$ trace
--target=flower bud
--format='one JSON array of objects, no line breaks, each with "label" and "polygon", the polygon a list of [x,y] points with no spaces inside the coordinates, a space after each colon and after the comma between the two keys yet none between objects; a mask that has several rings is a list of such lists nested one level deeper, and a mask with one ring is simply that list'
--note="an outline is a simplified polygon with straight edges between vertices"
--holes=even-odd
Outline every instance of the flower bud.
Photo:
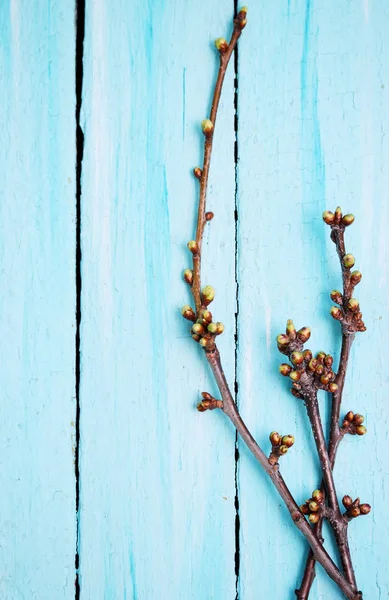
[{"label": "flower bud", "polygon": [[361,425],[364,421],[364,417],[358,413],[354,415],[353,421],[357,426]]},{"label": "flower bud", "polygon": [[273,446],[277,446],[279,445],[281,441],[281,437],[278,432],[273,431],[269,436],[269,439],[272,445]]},{"label": "flower bud", "polygon": [[324,358],[324,365],[329,368],[333,365],[333,357],[330,355],[326,355]]},{"label": "flower bud", "polygon": [[199,402],[197,405],[197,410],[200,412],[205,412],[207,409],[206,405],[205,407],[203,403],[204,402]]},{"label": "flower bud", "polygon": [[356,270],[351,273],[350,281],[353,286],[355,286],[361,281],[362,277],[362,275],[360,271]]},{"label": "flower bud", "polygon": [[319,488],[312,493],[312,497],[316,502],[321,503],[324,501],[324,494]]},{"label": "flower bud", "polygon": [[337,207],[335,211],[334,218],[336,224],[339,224],[342,218],[342,211],[340,207]]},{"label": "flower bud", "polygon": [[290,359],[293,364],[298,365],[302,364],[304,360],[303,352],[295,351],[291,353]]},{"label": "flower bud", "polygon": [[194,310],[188,305],[184,305],[181,310],[181,313],[184,318],[191,321],[195,321],[196,320],[196,316]]},{"label": "flower bud", "polygon": [[332,317],[336,320],[341,320],[342,318],[342,312],[340,308],[335,306],[332,306],[330,310],[330,313]]},{"label": "flower bud", "polygon": [[351,517],[355,518],[359,516],[360,516],[361,512],[360,508],[357,505],[350,510]]},{"label": "flower bud", "polygon": [[325,212],[324,210],[322,217],[326,224],[331,225],[334,221],[335,216],[334,215],[331,211],[326,210]]},{"label": "flower bud", "polygon": [[214,322],[210,322],[207,328],[208,330],[211,334],[215,334],[217,330],[217,324]]},{"label": "flower bud", "polygon": [[313,524],[317,524],[320,519],[320,518],[319,514],[315,513],[311,513],[310,515],[309,513],[308,520]]},{"label": "flower bud", "polygon": [[193,324],[192,329],[193,333],[199,335],[204,335],[205,333],[205,328],[199,323],[197,322]]},{"label": "flower bud", "polygon": [[320,380],[323,385],[328,385],[330,383],[331,377],[328,373],[326,373],[321,376]]},{"label": "flower bud", "polygon": [[347,304],[348,309],[353,312],[354,312],[358,311],[359,307],[359,303],[357,299],[351,297]]},{"label": "flower bud", "polygon": [[216,333],[218,335],[222,334],[224,331],[224,324],[221,322],[217,322],[216,325],[217,326]]},{"label": "flower bud", "polygon": [[214,288],[210,285],[206,285],[202,290],[201,295],[202,303],[206,306],[212,302],[215,296],[215,292]]},{"label": "flower bud", "polygon": [[289,375],[290,379],[295,382],[298,382],[300,380],[301,376],[301,374],[297,371],[291,371]]},{"label": "flower bud", "polygon": [[320,376],[324,374],[324,366],[321,364],[320,364],[316,367],[315,371],[316,375]]},{"label": "flower bud", "polygon": [[202,337],[199,342],[202,347],[205,348],[210,345],[210,339],[205,337]]},{"label": "flower bud", "polygon": [[297,331],[297,337],[302,343],[306,343],[310,337],[311,335],[311,329],[308,327],[304,327]]},{"label": "flower bud", "polygon": [[191,338],[195,340],[193,341],[199,342],[201,338],[201,336],[196,334],[192,334]]},{"label": "flower bud", "polygon": [[330,383],[328,386],[328,388],[329,392],[334,393],[338,390],[338,385],[334,383]]},{"label": "flower bud", "polygon": [[324,362],[324,358],[326,357],[326,353],[324,351],[320,351],[316,354],[316,358],[319,363],[323,364]]},{"label": "flower bud", "polygon": [[284,376],[288,376],[292,370],[291,366],[285,363],[284,363],[279,366],[279,372]]},{"label": "flower bud", "polygon": [[352,499],[349,495],[345,495],[342,499],[342,502],[345,508],[349,508],[353,503]]},{"label": "flower bud", "polygon": [[307,505],[308,504],[303,504],[302,506],[301,504],[299,508],[302,513],[302,514],[307,515],[309,514],[309,509]]},{"label": "flower bud", "polygon": [[365,503],[359,506],[360,512],[362,515],[366,515],[367,514],[371,511],[371,507],[369,504]]},{"label": "flower bud", "polygon": [[289,337],[291,340],[295,339],[296,335],[296,330],[294,325],[293,320],[289,319],[287,321],[286,329],[286,333]]},{"label": "flower bud", "polygon": [[353,214],[347,214],[343,217],[342,222],[345,226],[349,226],[350,225],[354,222],[355,218]]},{"label": "flower bud", "polygon": [[312,354],[311,350],[308,349],[303,352],[304,360],[305,362],[309,363],[312,359]]},{"label": "flower bud", "polygon": [[353,267],[355,263],[355,259],[353,255],[351,254],[346,254],[343,258],[343,265],[348,269],[352,268]]},{"label": "flower bud", "polygon": [[346,420],[350,422],[354,420],[354,413],[351,411],[349,411],[345,416],[345,420]]},{"label": "flower bud", "polygon": [[198,252],[198,245],[196,241],[194,240],[190,240],[187,245],[188,249],[193,253],[191,254],[197,254]]},{"label": "flower bud", "polygon": [[365,426],[361,425],[360,424],[357,428],[356,426],[356,434],[360,436],[365,435],[367,432],[367,430]]},{"label": "flower bud", "polygon": [[219,53],[225,53],[228,49],[228,45],[227,41],[224,38],[220,37],[222,38],[218,38],[215,40],[215,44],[216,48],[221,52]]},{"label": "flower bud", "polygon": [[281,346],[285,346],[288,345],[290,340],[289,340],[288,336],[283,334],[279,334],[276,339],[277,339],[277,343]]},{"label": "flower bud", "polygon": [[289,448],[293,446],[295,442],[295,437],[289,434],[282,437],[282,444],[288,447]]},{"label": "flower bud", "polygon": [[193,281],[193,271],[190,269],[185,269],[183,273],[184,280],[190,285],[192,285]]},{"label": "flower bud", "polygon": [[336,290],[332,290],[330,296],[332,300],[336,303],[340,305],[342,305],[343,301],[343,297],[340,291]]},{"label": "flower bud", "polygon": [[201,179],[202,175],[202,172],[201,168],[197,167],[196,166],[193,170],[194,175],[197,179]]},{"label": "flower bud", "polygon": [[308,505],[311,512],[318,512],[319,510],[319,504],[317,502],[313,501],[310,501]]},{"label": "flower bud", "polygon": [[201,395],[204,400],[211,401],[213,399],[212,395],[207,392],[202,392]]},{"label": "flower bud", "polygon": [[280,455],[283,455],[287,453],[288,451],[288,447],[286,445],[282,445],[279,447],[279,451]]},{"label": "flower bud", "polygon": [[205,218],[207,222],[211,221],[214,217],[214,213],[210,211],[209,211],[205,213]]},{"label": "flower bud", "polygon": [[204,119],[201,124],[202,130],[204,134],[206,137],[210,137],[212,135],[214,127],[213,122],[208,119]]},{"label": "flower bud", "polygon": [[314,359],[311,359],[308,365],[308,369],[313,373],[318,365],[318,363],[317,359],[313,358]]},{"label": "flower bud", "polygon": [[212,321],[212,314],[209,310],[205,309],[201,309],[199,313],[199,316],[204,322],[209,323]]}]

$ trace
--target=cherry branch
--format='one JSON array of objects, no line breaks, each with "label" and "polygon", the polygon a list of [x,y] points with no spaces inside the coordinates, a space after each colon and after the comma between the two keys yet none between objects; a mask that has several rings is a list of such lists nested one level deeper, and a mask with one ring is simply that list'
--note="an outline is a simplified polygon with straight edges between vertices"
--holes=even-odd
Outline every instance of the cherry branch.
[{"label": "cherry branch", "polygon": [[349,600],[358,600],[362,596],[343,576],[316,536],[297,505],[279,471],[279,464],[274,458],[286,453],[295,440],[290,436],[283,436],[281,445],[277,443],[272,433],[272,451],[268,459],[251,434],[240,415],[229,388],[221,363],[220,355],[216,345],[216,336],[222,333],[224,328],[221,322],[212,322],[212,315],[208,308],[215,295],[214,289],[210,286],[201,289],[201,252],[205,223],[213,218],[213,213],[206,212],[206,200],[207,186],[212,150],[212,144],[219,102],[226,70],[233,51],[247,21],[247,8],[242,8],[234,20],[233,32],[229,45],[222,37],[215,41],[220,54],[220,65],[214,91],[210,118],[201,122],[205,139],[203,168],[194,168],[194,174],[200,181],[200,190],[196,234],[196,239],[189,242],[188,247],[193,256],[193,270],[188,269],[184,270],[184,278],[191,287],[195,305],[195,311],[188,305],[182,308],[182,315],[192,323],[192,336],[203,348],[222,397],[221,401],[216,400],[209,394],[203,392],[203,399],[197,407],[202,412],[208,409],[222,408],[223,412],[229,417],[247,446],[269,477],[283,500],[297,528],[303,533],[311,547],[314,557],[323,567]]},{"label": "cherry branch", "polygon": [[[335,381],[337,388],[332,394],[330,437],[328,447],[328,453],[331,466],[333,470],[339,444],[346,432],[361,435],[366,434],[366,429],[362,424],[364,419],[361,415],[354,415],[351,411],[347,414],[342,429],[339,425],[340,413],[344,386],[351,349],[357,331],[364,332],[366,328],[362,320],[358,301],[352,297],[355,286],[362,280],[362,274],[358,271],[350,271],[356,262],[353,255],[346,253],[344,238],[345,228],[351,225],[354,221],[354,217],[351,213],[343,216],[339,206],[334,213],[326,210],[323,214],[323,219],[331,228],[331,239],[335,244],[341,267],[343,286],[343,293],[337,290],[331,291],[331,299],[341,307],[333,306],[330,311],[333,318],[340,321],[342,326],[342,341],[338,372]],[[307,559],[301,586],[294,592],[299,600],[307,600],[315,577],[315,560],[312,552],[310,551]],[[346,525],[345,530],[342,535],[343,545],[339,549],[343,557],[343,567],[350,582],[356,583],[349,550]],[[319,516],[315,526],[315,534],[321,540],[323,518]],[[370,506],[368,511],[360,514],[367,514],[370,510]],[[355,416],[357,417],[357,422],[353,421]]]}]

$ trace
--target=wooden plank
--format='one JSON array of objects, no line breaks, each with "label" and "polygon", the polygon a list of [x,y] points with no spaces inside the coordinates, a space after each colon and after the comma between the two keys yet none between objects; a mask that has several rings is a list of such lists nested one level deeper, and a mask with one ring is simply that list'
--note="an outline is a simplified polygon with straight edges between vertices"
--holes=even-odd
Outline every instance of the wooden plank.
[{"label": "wooden plank", "polygon": [[74,598],[75,510],[75,490],[73,452],[74,435],[75,277],[75,220],[74,65],[74,6],[72,2],[22,2],[16,0],[2,2],[0,8],[0,72],[2,95],[0,114],[0,176],[2,195],[0,206],[0,255],[2,290],[0,301],[0,326],[1,336],[0,383],[2,398],[0,412],[1,486],[0,595],[3,600],[33,599],[46,600]]},{"label": "wooden plank", "polygon": [[[386,1],[342,3],[322,0],[286,1],[250,6],[250,20],[240,52],[239,75],[239,358],[239,394],[242,414],[259,440],[266,446],[268,433],[273,429],[296,435],[296,445],[282,464],[282,472],[299,502],[306,498],[318,483],[317,462],[307,427],[304,407],[288,393],[288,383],[280,378],[276,369],[282,360],[276,349],[275,336],[284,329],[286,318],[294,318],[297,325],[312,325],[312,349],[332,351],[339,357],[339,328],[327,315],[331,304],[327,293],[341,283],[335,250],[320,216],[325,208],[334,209],[338,204],[356,215],[356,222],[347,234],[347,248],[354,253],[364,278],[358,293],[369,331],[357,337],[345,391],[345,411],[352,409],[367,416],[368,436],[348,439],[342,444],[335,473],[340,497],[346,493],[372,504],[373,514],[350,525],[351,546],[359,585],[368,600],[388,596],[389,588],[383,551],[388,538],[382,520],[388,497],[388,477],[383,446],[387,437],[387,403],[385,363],[388,322],[388,142],[388,39],[389,14]],[[251,458],[242,449],[240,465],[241,549],[240,599],[291,598],[299,582],[305,546],[291,524],[288,515]],[[312,598],[342,598],[321,570],[313,587]],[[323,409],[329,401],[322,395]]]},{"label": "wooden plank", "polygon": [[[210,90],[216,74],[217,58],[212,46],[214,37],[225,34],[231,14],[217,2],[201,0],[194,9],[191,2],[137,2],[89,0],[86,4],[85,72],[83,106],[85,142],[82,208],[82,316],[80,578],[81,597],[110,599],[191,598],[235,598],[234,549],[234,433],[221,414],[198,414],[195,409],[201,390],[214,391],[203,357],[188,336],[188,328],[178,309],[190,299],[180,274],[190,264],[186,243],[193,235],[197,185],[190,171],[200,161],[202,139],[199,124],[209,110]],[[212,169],[210,208],[216,212],[215,223],[207,234],[206,282],[214,284],[219,296],[214,304],[219,319],[224,320],[230,337],[221,341],[227,369],[233,376],[234,360],[232,339],[234,326],[235,293],[234,270],[234,178],[233,71],[228,72]]]}]

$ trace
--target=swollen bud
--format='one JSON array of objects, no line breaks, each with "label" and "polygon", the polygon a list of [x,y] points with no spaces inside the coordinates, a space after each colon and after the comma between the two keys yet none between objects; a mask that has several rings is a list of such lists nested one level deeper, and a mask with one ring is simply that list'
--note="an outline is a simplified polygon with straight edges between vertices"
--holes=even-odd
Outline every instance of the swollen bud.
[{"label": "swollen bud", "polygon": [[292,447],[295,442],[295,440],[294,436],[290,435],[286,435],[282,437],[282,444],[288,447],[288,448]]},{"label": "swollen bud", "polygon": [[314,501],[310,501],[308,505],[311,512],[318,512],[320,507],[318,503]]},{"label": "swollen bud", "polygon": [[296,330],[294,325],[293,320],[289,319],[290,320],[287,320],[286,330],[286,334],[289,335],[290,339],[295,339],[296,335]]},{"label": "swollen bud", "polygon": [[351,254],[346,254],[343,258],[343,265],[348,269],[352,268],[353,267],[355,263],[355,259],[353,255]]},{"label": "swollen bud", "polygon": [[357,428],[356,426],[356,434],[360,436],[365,435],[367,432],[367,430],[365,426],[361,425],[360,424]]},{"label": "swollen bud", "polygon": [[316,502],[321,503],[324,501],[324,494],[319,488],[312,493],[312,497]]},{"label": "swollen bud", "polygon": [[200,345],[204,348],[205,348],[210,345],[211,342],[209,338],[203,337],[202,337],[199,342]]},{"label": "swollen bud", "polygon": [[358,426],[362,424],[364,421],[364,417],[361,415],[357,413],[358,414],[355,414],[353,418],[353,422]]},{"label": "swollen bud", "polygon": [[359,308],[359,304],[358,300],[354,298],[350,298],[350,299],[347,304],[348,309],[353,312],[357,312]]},{"label": "swollen bud", "polygon": [[278,432],[273,431],[269,436],[269,439],[272,445],[273,446],[277,446],[279,445],[281,441],[281,437]]},{"label": "swollen bud", "polygon": [[312,524],[316,524],[320,519],[320,518],[319,514],[315,513],[311,513],[310,515],[309,513],[308,519]]},{"label": "swollen bud", "polygon": [[360,512],[362,515],[366,515],[367,514],[371,511],[371,507],[369,504],[365,503],[359,506]]},{"label": "swollen bud", "polygon": [[279,366],[279,372],[284,376],[288,376],[292,370],[291,366],[285,363],[284,363]]},{"label": "swollen bud", "polygon": [[199,335],[203,335],[205,334],[205,330],[203,326],[199,323],[194,323],[192,327],[192,330],[194,334]]},{"label": "swollen bud", "polygon": [[353,214],[347,214],[343,217],[342,222],[345,226],[349,226],[350,225],[354,222],[355,218]]},{"label": "swollen bud", "polygon": [[334,383],[330,383],[328,386],[328,388],[329,392],[334,393],[338,390],[338,385]]},{"label": "swollen bud", "polygon": [[190,285],[192,285],[193,281],[193,271],[190,269],[185,269],[183,273],[184,280]]},{"label": "swollen bud", "polygon": [[343,301],[343,297],[340,291],[336,290],[332,290],[330,296],[333,302],[338,303],[336,304],[342,305]]},{"label": "swollen bud", "polygon": [[362,277],[362,276],[361,272],[356,270],[351,273],[350,281],[353,286],[355,286],[361,281]]},{"label": "swollen bud", "polygon": [[353,503],[352,499],[349,495],[345,495],[342,499],[342,502],[345,508],[349,508]]},{"label": "swollen bud", "polygon": [[202,175],[202,172],[201,168],[197,167],[196,166],[193,170],[194,175],[197,179],[201,179]]},{"label": "swollen bud", "polygon": [[224,38],[220,37],[222,38],[218,38],[215,40],[215,44],[216,48],[221,52],[219,53],[225,53],[228,49],[228,45],[227,41]]},{"label": "swollen bud", "polygon": [[300,380],[301,376],[301,374],[297,371],[291,371],[289,375],[290,379],[295,382],[298,382]]},{"label": "swollen bud", "polygon": [[283,334],[279,334],[276,339],[277,339],[277,343],[281,346],[285,346],[289,344],[289,340],[288,336]]},{"label": "swollen bud", "polygon": [[336,320],[341,320],[343,315],[342,316],[342,312],[340,308],[335,306],[332,306],[330,310],[330,313],[332,317]]},{"label": "swollen bud", "polygon": [[196,320],[196,316],[194,310],[188,305],[186,305],[182,307],[181,312],[182,316],[186,319],[191,321],[195,321]]},{"label": "swollen bud", "polygon": [[302,343],[306,343],[310,337],[311,335],[311,329],[308,327],[304,327],[297,331],[297,337]]},{"label": "swollen bud", "polygon": [[324,210],[322,217],[326,224],[331,225],[334,221],[335,215],[330,211],[326,210],[325,212]]},{"label": "swollen bud", "polygon": [[298,365],[302,364],[304,360],[304,356],[302,352],[297,351],[293,351],[295,352],[292,352],[290,358],[292,363],[296,365]]},{"label": "swollen bud", "polygon": [[215,291],[213,287],[210,285],[206,285],[202,290],[202,294],[201,292],[202,298],[202,303],[206,306],[212,302],[215,296]]},{"label": "swollen bud", "polygon": [[282,455],[286,454],[288,451],[288,446],[287,446],[283,444],[279,448],[279,453]]},{"label": "swollen bud", "polygon": [[211,120],[207,119],[204,119],[201,124],[202,130],[206,138],[211,136],[213,132],[214,126]]},{"label": "swollen bud", "polygon": [[197,254],[198,252],[198,245],[196,241],[194,240],[190,240],[187,245],[188,249],[193,253],[191,254]]}]

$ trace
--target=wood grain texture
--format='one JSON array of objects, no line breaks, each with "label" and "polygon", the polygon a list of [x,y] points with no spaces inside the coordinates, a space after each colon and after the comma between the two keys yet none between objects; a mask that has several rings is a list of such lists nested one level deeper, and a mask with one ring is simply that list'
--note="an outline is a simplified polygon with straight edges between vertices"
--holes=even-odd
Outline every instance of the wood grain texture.
[{"label": "wood grain texture", "polygon": [[[298,501],[304,501],[319,482],[314,446],[306,424],[305,407],[288,392],[289,383],[278,375],[277,368],[282,359],[276,348],[275,336],[284,329],[286,318],[293,318],[298,326],[311,325],[313,332],[309,347],[331,351],[339,358],[339,327],[329,316],[329,291],[342,285],[334,246],[321,219],[321,211],[341,205],[345,211],[356,214],[356,222],[347,233],[347,247],[356,257],[356,265],[364,275],[357,292],[369,331],[357,337],[345,390],[344,412],[351,409],[367,416],[368,436],[347,439],[342,443],[335,471],[340,496],[347,493],[373,505],[372,516],[355,521],[350,527],[351,547],[359,584],[367,600],[387,597],[389,586],[383,551],[387,543],[388,528],[383,518],[388,496],[388,468],[383,448],[387,442],[387,377],[384,366],[388,325],[388,139],[388,41],[389,10],[385,2],[336,3],[316,0],[288,1],[250,6],[250,26],[241,45],[239,71],[239,384],[239,400],[243,415],[263,444],[271,429],[296,435],[296,445],[282,463],[282,471]],[[240,599],[264,598],[294,598],[293,589],[299,582],[305,547],[276,497],[250,457],[243,452],[239,472],[241,531],[241,560]],[[320,571],[311,596],[316,599],[342,598],[334,587]],[[324,411],[328,410],[328,399],[323,395],[320,401]]]},{"label": "wood grain texture", "polygon": [[69,599],[74,597],[75,493],[73,453],[74,435],[74,385],[75,285],[74,275],[75,219],[75,184],[74,180],[75,146],[71,133],[74,129],[74,2],[6,0],[0,3],[0,75],[2,94],[0,113],[0,177],[1,185],[0,222],[0,253],[1,275],[0,318],[1,343],[0,358],[0,383],[2,398],[0,406],[0,520],[0,597],[5,600],[38,600]]},{"label": "wood grain texture", "polygon": [[[81,597],[105,600],[167,598],[177,599],[231,598],[235,597],[234,548],[234,433],[220,414],[199,415],[194,408],[203,389],[216,393],[199,350],[188,336],[189,327],[180,314],[180,307],[190,299],[181,274],[190,263],[186,242],[194,236],[197,183],[190,170],[201,161],[201,121],[207,114],[218,60],[212,39],[224,34],[231,15],[217,1],[193,3],[135,2],[91,0],[86,3],[85,72],[83,106],[85,141],[82,207],[82,319],[80,567]],[[206,236],[206,283],[213,283],[217,291],[215,310],[233,336],[235,303],[234,260],[234,171],[233,72],[229,70],[220,115],[221,127],[215,138],[218,151],[213,160],[210,190],[210,209],[216,208],[215,227]],[[222,341],[227,367],[233,378],[234,346],[228,337]]]}]

